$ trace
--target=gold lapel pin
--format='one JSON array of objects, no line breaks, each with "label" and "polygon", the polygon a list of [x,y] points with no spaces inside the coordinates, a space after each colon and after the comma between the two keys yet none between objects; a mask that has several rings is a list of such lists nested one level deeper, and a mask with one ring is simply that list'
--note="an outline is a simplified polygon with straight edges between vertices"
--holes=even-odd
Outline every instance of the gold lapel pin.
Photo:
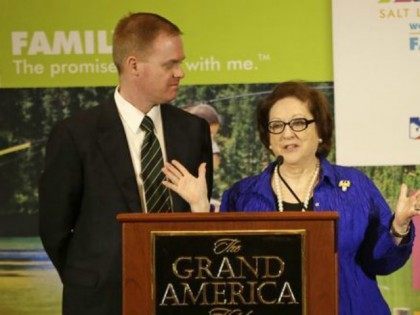
[{"label": "gold lapel pin", "polygon": [[339,188],[340,186],[343,192],[347,191],[347,189],[351,186],[351,182],[348,180],[340,180],[339,185],[338,183]]}]

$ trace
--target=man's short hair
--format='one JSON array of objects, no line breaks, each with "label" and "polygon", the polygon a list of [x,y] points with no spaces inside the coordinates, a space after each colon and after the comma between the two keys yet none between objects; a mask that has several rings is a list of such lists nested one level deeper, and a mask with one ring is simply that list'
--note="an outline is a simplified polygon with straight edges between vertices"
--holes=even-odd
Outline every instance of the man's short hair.
[{"label": "man's short hair", "polygon": [[122,71],[122,65],[126,57],[134,53],[140,54],[145,57],[154,40],[162,33],[175,36],[182,34],[181,30],[174,24],[165,18],[156,14],[152,13],[138,12],[140,13],[131,13],[120,20],[115,28],[113,36],[113,60],[120,74]]}]

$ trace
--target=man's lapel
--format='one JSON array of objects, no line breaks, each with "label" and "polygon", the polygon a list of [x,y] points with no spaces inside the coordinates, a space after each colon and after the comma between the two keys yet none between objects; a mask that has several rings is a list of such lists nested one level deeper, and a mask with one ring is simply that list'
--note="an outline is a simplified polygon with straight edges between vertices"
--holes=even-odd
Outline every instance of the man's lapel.
[{"label": "man's lapel", "polygon": [[179,128],[180,124],[179,124],[171,113],[172,109],[170,105],[165,104],[161,106],[161,111],[163,130],[165,142],[166,153],[168,161],[170,161],[175,158],[180,156],[179,152],[182,152],[183,141],[180,141]]},{"label": "man's lapel", "polygon": [[108,166],[110,167],[118,185],[119,186],[126,201],[128,207],[127,211],[136,212],[141,211],[141,206],[135,174],[123,125],[120,118],[114,101],[102,106],[101,116],[99,117],[98,132],[99,133],[98,142]]},{"label": "man's lapel", "polygon": [[[161,107],[161,112],[163,129],[167,159],[169,161],[176,159],[185,165],[187,161],[182,159],[182,157],[186,156],[185,152],[187,152],[186,146],[188,146],[187,139],[185,139],[185,134],[183,134],[184,130],[181,130],[182,126],[182,122],[178,121],[179,115],[175,112],[176,110],[172,106],[164,103]],[[188,208],[188,204],[180,197],[175,193],[171,191],[171,194],[175,213],[176,212],[181,211],[185,211],[186,208]]]}]

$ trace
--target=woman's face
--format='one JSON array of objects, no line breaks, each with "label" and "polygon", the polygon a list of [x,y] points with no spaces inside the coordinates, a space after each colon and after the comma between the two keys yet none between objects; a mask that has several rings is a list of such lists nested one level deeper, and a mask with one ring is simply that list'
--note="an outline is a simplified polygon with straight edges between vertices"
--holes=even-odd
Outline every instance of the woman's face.
[{"label": "woman's face", "polygon": [[[315,123],[310,123],[305,130],[299,131],[293,131],[288,124],[280,134],[269,134],[270,147],[275,156],[283,155],[284,160],[284,164],[303,165],[312,161],[313,161],[319,144],[319,138]],[[269,113],[269,122],[277,120],[287,123],[294,119],[301,118],[305,118],[312,121],[313,117],[308,108],[307,104],[294,97],[286,97],[276,102],[271,109]]]}]

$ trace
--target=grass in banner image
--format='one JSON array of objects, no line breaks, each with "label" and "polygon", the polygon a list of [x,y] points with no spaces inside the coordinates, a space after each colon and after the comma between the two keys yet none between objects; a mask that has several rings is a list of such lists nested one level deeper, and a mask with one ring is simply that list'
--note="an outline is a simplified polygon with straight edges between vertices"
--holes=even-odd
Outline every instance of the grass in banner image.
[{"label": "grass in banner image", "polygon": [[[98,87],[94,88],[0,89],[0,268],[0,315],[38,315],[61,314],[61,283],[37,236],[37,182],[43,166],[45,144],[52,126],[57,122],[79,111],[99,104],[112,97],[114,92],[114,87]],[[259,141],[256,126],[255,112],[256,106],[273,88],[275,84],[236,84],[234,85],[202,85],[181,87],[174,105],[189,110],[199,103],[205,103],[218,118],[217,128],[212,130],[213,152],[219,164],[215,169],[215,186],[213,194],[213,202],[217,205],[223,191],[238,180],[246,176],[259,173],[266,165],[271,158]],[[411,288],[412,266],[411,260],[403,269],[389,276],[380,279],[381,288],[391,308],[420,310],[420,292],[416,292]],[[395,205],[395,199],[398,195],[399,183],[403,180],[411,187],[420,187],[420,165],[415,166],[385,167],[370,167],[362,168],[364,172],[374,180],[391,205]],[[329,82],[313,84],[325,93],[333,105],[333,84]],[[334,162],[335,156],[333,148],[329,158]]]}]

